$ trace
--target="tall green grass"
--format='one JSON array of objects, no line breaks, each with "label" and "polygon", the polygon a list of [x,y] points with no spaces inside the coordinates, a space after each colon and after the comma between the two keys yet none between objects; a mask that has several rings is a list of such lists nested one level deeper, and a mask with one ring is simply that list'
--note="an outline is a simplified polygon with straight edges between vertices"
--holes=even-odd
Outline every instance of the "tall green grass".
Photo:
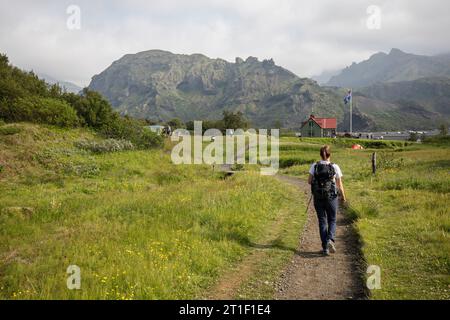
[{"label": "tall green grass", "polygon": [[[376,177],[371,174],[371,155],[374,150],[352,150],[336,145],[332,147],[332,161],[340,165],[344,174],[344,183],[351,208],[346,212],[355,220],[355,225],[363,241],[362,251],[367,264],[381,266],[381,289],[371,291],[371,299],[450,299],[450,214],[448,208],[450,201],[450,175],[449,170],[450,148],[415,144],[390,152],[378,152],[379,167]],[[287,155],[307,158],[314,155],[318,158],[318,150],[323,141],[319,140],[314,143],[308,139],[304,139],[309,143],[288,141],[282,142],[289,145],[282,153],[282,157]],[[282,169],[285,174],[307,177],[309,165],[305,164]],[[308,150],[316,144],[316,151]]]},{"label": "tall green grass", "polygon": [[[222,175],[214,172],[207,166],[176,166],[171,164],[168,151],[126,151],[110,153],[96,153],[75,147],[74,141],[98,139],[92,132],[79,129],[56,129],[23,124],[21,133],[0,139],[0,158],[6,169],[0,175],[0,299],[190,299],[203,296],[222,274],[251,251],[249,244],[264,238],[267,228],[287,212],[291,215],[298,213],[299,201],[296,190],[255,172],[224,179]],[[81,269],[81,290],[68,290],[66,286],[66,270],[69,265],[78,265]],[[288,234],[295,239],[300,229]]]},{"label": "tall green grass", "polygon": [[[342,138],[298,138],[297,140],[301,142],[307,143],[320,144],[326,144],[333,145],[339,147],[350,147],[355,144],[359,144],[365,148],[375,149],[396,148],[408,146],[413,144],[412,142],[392,140],[378,140],[364,139]],[[289,139],[296,140],[291,138]]]}]

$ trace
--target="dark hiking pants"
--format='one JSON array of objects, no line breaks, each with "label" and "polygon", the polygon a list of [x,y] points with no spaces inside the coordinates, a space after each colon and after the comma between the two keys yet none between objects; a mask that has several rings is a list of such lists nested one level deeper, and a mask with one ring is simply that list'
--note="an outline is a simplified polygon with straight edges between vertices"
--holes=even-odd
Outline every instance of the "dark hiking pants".
[{"label": "dark hiking pants", "polygon": [[336,197],[332,199],[318,200],[314,199],[314,206],[317,213],[319,225],[319,231],[323,249],[327,249],[327,244],[329,240],[335,241],[336,222],[336,218],[338,207],[338,198]]}]

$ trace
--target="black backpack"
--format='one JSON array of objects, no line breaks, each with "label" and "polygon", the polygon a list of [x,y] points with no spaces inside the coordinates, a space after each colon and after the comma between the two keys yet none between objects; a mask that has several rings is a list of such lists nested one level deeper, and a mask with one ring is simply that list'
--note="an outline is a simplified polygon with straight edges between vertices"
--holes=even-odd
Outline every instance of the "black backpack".
[{"label": "black backpack", "polygon": [[333,164],[331,163],[328,164],[317,162],[314,167],[314,173],[311,186],[311,190],[315,200],[320,200],[333,199],[337,196],[335,184],[334,179],[333,179],[336,174]]}]

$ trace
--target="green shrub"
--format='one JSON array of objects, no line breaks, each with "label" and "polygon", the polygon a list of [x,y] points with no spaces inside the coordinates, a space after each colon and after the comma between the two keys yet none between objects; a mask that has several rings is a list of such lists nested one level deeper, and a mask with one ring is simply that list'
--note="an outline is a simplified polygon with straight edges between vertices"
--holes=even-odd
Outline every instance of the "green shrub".
[{"label": "green shrub", "polygon": [[449,146],[450,144],[450,136],[446,136],[438,135],[439,136],[427,137],[423,140],[424,143],[429,144],[442,145]]},{"label": "green shrub", "polygon": [[450,181],[444,179],[442,180],[432,179],[414,178],[410,178],[402,179],[390,180],[386,182],[382,185],[382,190],[401,190],[408,189],[419,190],[423,190],[440,193],[450,193]]},{"label": "green shrub", "polygon": [[159,147],[162,147],[164,142],[163,138],[159,135],[146,128],[142,128],[136,133],[136,137],[134,139],[137,145],[141,148],[147,149]]},{"label": "green shrub", "polygon": [[377,167],[380,169],[396,169],[400,168],[404,166],[405,162],[403,158],[396,158],[394,154],[394,153],[381,152],[378,156],[377,161]]},{"label": "green shrub", "polygon": [[42,81],[32,72],[26,72],[10,65],[7,57],[0,54],[0,117],[6,121],[10,122],[19,121],[26,121],[50,124],[61,126],[71,126],[76,125],[78,119],[74,110],[66,103],[60,99],[61,91],[56,85],[51,86]]},{"label": "green shrub", "polygon": [[[32,72],[25,72],[9,64],[8,56],[0,54],[0,119],[10,122],[29,122],[53,125],[61,127],[67,127],[84,126],[92,128],[106,137],[118,140],[127,140],[137,147],[143,149],[163,147],[163,138],[144,128],[145,124],[141,121],[121,116],[113,110],[109,102],[98,93],[85,88],[81,94],[66,93],[57,85],[50,85],[40,79]],[[12,129],[7,129],[3,134],[14,134]],[[236,115],[229,113],[228,116],[232,121]],[[110,147],[114,149],[114,146],[106,146],[106,151]]]},{"label": "green shrub", "polygon": [[40,119],[41,122],[62,127],[74,127],[79,124],[79,120],[75,111],[70,105],[63,101],[51,98],[40,98],[37,106],[39,109],[35,111],[36,117]]},{"label": "green shrub", "polygon": [[163,146],[163,138],[155,133],[152,132],[144,127],[144,122],[127,117],[122,117],[117,113],[113,111],[108,101],[103,98],[99,93],[84,89],[82,95],[68,94],[64,94],[63,98],[74,107],[83,125],[89,126],[102,133],[105,138],[120,140],[128,140],[135,146],[141,149],[159,148]]},{"label": "green shrub", "polygon": [[291,151],[306,152],[311,151],[319,153],[320,147],[321,146],[315,145],[307,145],[291,144],[287,144],[285,145],[280,145],[279,147],[279,151]]},{"label": "green shrub", "polygon": [[102,134],[107,138],[120,139],[125,139],[130,141],[137,147],[141,149],[159,148],[163,146],[164,141],[161,136],[144,127],[140,121],[126,117],[123,118],[118,116],[116,116],[111,119],[111,121],[101,129]]},{"label": "green shrub", "polygon": [[3,126],[5,127],[0,127],[0,135],[13,135],[18,133],[22,131],[21,130],[19,127],[13,126]]},{"label": "green shrub", "polygon": [[108,101],[103,98],[100,94],[94,91],[91,91],[85,88],[83,91],[82,95],[79,95],[71,93],[66,93],[62,95],[62,98],[75,109],[76,113],[80,119],[81,124],[96,129],[100,129],[108,125],[117,118],[117,114],[112,109]]},{"label": "green shrub", "polygon": [[364,139],[342,138],[335,138],[337,139],[329,138],[300,138],[299,140],[303,142],[311,143],[324,144],[334,145],[342,147],[350,147],[355,144],[359,144],[365,148],[379,149],[388,148],[395,148],[408,146],[413,144],[410,142],[405,141],[383,140],[372,140]]},{"label": "green shrub", "polygon": [[59,126],[62,127],[73,127],[79,124],[79,120],[74,109],[70,105],[63,101],[52,98],[43,98],[34,96],[34,97],[19,98],[14,101],[11,107],[3,105],[0,106],[0,115],[10,121],[27,121],[37,123],[41,123]]},{"label": "green shrub", "polygon": [[99,175],[101,170],[100,169],[97,164],[93,163],[74,163],[76,164],[70,163],[68,163],[64,165],[64,172],[67,174],[73,174],[78,176],[90,178],[90,177],[94,177]]},{"label": "green shrub", "polygon": [[165,185],[175,183],[177,183],[183,180],[185,178],[176,172],[172,172],[162,171],[161,172],[157,172],[155,175],[156,183],[157,181],[158,185]]},{"label": "green shrub", "polygon": [[293,156],[286,156],[284,157],[280,157],[279,162],[279,167],[281,168],[285,168],[300,165],[311,164],[315,162],[317,160],[313,159],[310,159]]},{"label": "green shrub", "polygon": [[129,150],[134,150],[134,145],[130,141],[124,140],[109,139],[98,142],[96,141],[89,141],[85,140],[76,142],[75,146],[81,149],[90,151],[94,153],[102,153],[115,152]]},{"label": "green shrub", "polygon": [[244,169],[244,165],[242,164],[234,164],[231,166],[231,170],[234,171],[243,171]]}]

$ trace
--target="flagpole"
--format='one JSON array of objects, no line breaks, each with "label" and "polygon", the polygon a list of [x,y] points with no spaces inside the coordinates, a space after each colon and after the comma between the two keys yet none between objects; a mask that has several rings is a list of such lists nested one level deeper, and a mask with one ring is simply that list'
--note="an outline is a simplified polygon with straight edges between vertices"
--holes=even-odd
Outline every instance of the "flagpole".
[{"label": "flagpole", "polygon": [[350,104],[350,133],[352,136],[352,111],[353,97],[353,93],[351,88],[350,91],[351,89]]}]

